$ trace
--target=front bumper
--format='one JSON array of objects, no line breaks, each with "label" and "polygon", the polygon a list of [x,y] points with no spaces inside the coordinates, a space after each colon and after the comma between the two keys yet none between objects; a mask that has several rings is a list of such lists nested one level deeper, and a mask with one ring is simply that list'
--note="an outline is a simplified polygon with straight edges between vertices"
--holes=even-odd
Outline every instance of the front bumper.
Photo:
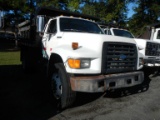
[{"label": "front bumper", "polygon": [[144,59],[144,66],[149,67],[159,67],[160,65],[160,60],[158,59]]},{"label": "front bumper", "polygon": [[71,86],[71,87],[73,91],[86,92],[103,92],[107,90],[112,89],[122,88],[134,86],[140,84],[144,81],[144,73],[141,71],[137,71],[135,72],[121,73],[105,75],[90,76],[86,76],[72,77],[70,78]]}]

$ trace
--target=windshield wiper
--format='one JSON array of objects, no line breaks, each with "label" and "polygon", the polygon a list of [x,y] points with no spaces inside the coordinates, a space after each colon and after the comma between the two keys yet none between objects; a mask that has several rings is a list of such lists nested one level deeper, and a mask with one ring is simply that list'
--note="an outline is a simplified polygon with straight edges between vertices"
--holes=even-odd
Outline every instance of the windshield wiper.
[{"label": "windshield wiper", "polygon": [[85,31],[84,31],[76,29],[65,29],[62,31],[66,31],[79,32],[87,32]]},{"label": "windshield wiper", "polygon": [[92,31],[87,31],[75,29],[65,29],[62,31],[67,31],[78,32],[91,33],[96,33],[98,32]]}]

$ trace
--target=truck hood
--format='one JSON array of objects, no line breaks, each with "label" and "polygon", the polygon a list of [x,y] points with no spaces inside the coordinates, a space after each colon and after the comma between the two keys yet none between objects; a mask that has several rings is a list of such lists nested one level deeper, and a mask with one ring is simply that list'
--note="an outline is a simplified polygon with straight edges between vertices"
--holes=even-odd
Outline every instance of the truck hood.
[{"label": "truck hood", "polygon": [[159,44],[158,42],[145,39],[134,38],[139,48],[145,49],[146,45],[147,42]]},{"label": "truck hood", "polygon": [[70,41],[80,42],[81,44],[81,42],[90,43],[90,45],[94,43],[98,44],[96,43],[111,42],[116,42],[131,43],[135,44],[137,43],[133,40],[135,39],[122,37],[117,36],[113,36],[104,34],[100,34],[84,33],[75,33],[71,32],[73,33],[68,32],[64,32],[62,35],[62,39],[68,39],[69,37]]},{"label": "truck hood", "polygon": [[[67,50],[73,53],[71,54],[78,57],[82,55],[79,54],[82,53],[84,57],[86,56],[98,57],[96,56],[100,57],[102,49],[103,43],[106,42],[117,42],[117,44],[120,43],[127,43],[136,44],[135,40],[130,38],[121,37],[108,35],[104,34],[99,34],[85,33],[64,32],[57,34],[55,37],[59,38],[57,44],[59,45],[56,45],[57,49],[60,48],[66,49]],[[74,42],[78,43],[78,49],[74,50],[72,48],[72,43]],[[60,50],[59,51],[60,53]]]}]

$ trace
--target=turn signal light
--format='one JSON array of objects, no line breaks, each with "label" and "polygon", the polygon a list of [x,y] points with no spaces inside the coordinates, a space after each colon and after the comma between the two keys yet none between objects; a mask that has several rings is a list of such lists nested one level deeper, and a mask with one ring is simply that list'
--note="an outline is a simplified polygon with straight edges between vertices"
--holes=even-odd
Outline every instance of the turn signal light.
[{"label": "turn signal light", "polygon": [[76,69],[80,68],[80,63],[81,63],[79,59],[70,59],[72,58],[68,59],[68,63],[70,68],[75,68]]}]

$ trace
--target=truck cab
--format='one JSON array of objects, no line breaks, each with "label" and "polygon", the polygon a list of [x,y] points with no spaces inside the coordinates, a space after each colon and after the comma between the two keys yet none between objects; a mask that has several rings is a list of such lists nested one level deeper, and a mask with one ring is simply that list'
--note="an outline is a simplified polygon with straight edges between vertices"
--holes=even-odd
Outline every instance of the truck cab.
[{"label": "truck cab", "polygon": [[105,33],[105,34],[117,36],[125,37],[130,38],[134,38],[133,34],[128,31],[128,30],[120,28],[116,28],[113,27],[109,28],[105,28],[103,29]]},{"label": "truck cab", "polygon": [[153,41],[156,41],[160,43],[160,28],[156,28],[155,31],[154,35],[153,36]]}]

